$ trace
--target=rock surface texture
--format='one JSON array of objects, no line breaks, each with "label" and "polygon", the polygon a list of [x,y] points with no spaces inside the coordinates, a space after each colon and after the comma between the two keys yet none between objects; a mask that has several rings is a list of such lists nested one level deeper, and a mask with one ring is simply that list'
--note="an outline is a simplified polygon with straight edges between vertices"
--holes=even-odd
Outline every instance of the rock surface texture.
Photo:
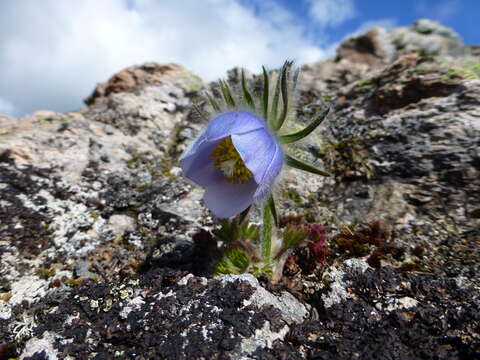
[{"label": "rock surface texture", "polygon": [[[304,65],[300,86],[299,124],[306,123],[325,102],[333,102],[332,110],[320,128],[293,151],[333,173],[331,178],[320,178],[287,169],[278,190],[283,223],[319,223],[330,227],[324,259],[315,263],[308,248],[301,248],[289,257],[282,282],[276,284],[248,275],[212,277],[209,271],[217,246],[209,232],[216,225],[201,201],[202,191],[181,178],[177,158],[206,122],[190,109],[193,103],[208,112],[201,90],[211,86],[179,65],[150,63],[125,69],[95,89],[83,110],[64,114],[42,110],[17,120],[0,114],[0,359],[459,359],[480,359],[480,61],[477,48],[464,46],[454,31],[426,19],[407,28],[377,29],[342,42],[335,59]],[[228,72],[231,84],[238,82],[238,70]]]}]

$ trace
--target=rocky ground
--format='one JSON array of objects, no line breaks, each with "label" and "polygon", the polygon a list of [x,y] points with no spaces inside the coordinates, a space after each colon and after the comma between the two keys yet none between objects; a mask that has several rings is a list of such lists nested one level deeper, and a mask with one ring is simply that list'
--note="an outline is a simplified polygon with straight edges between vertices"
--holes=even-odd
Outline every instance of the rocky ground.
[{"label": "rocky ground", "polygon": [[[480,357],[480,48],[464,46],[454,31],[425,19],[408,28],[377,29],[342,42],[334,59],[304,66],[300,85],[298,122],[307,122],[324,103],[333,102],[333,109],[320,128],[294,151],[333,173],[332,178],[322,178],[287,169],[277,190],[283,226],[289,223],[317,223],[330,227],[323,259],[315,258],[305,247],[289,257],[281,283],[276,284],[248,275],[212,277],[209,271],[217,245],[210,232],[216,225],[201,202],[202,190],[183,180],[177,158],[205,123],[190,107],[194,102],[208,112],[201,92],[210,86],[179,65],[150,63],[125,69],[96,87],[83,110],[63,114],[44,110],[18,119],[0,115],[0,359],[474,359]],[[236,68],[228,74],[232,85],[239,81]]]}]

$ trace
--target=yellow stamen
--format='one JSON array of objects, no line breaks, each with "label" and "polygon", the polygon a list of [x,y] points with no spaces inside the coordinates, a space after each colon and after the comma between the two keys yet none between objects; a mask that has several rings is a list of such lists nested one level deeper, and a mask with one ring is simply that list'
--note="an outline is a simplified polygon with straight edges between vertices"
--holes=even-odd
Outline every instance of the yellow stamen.
[{"label": "yellow stamen", "polygon": [[221,140],[210,155],[210,157],[214,159],[214,168],[221,171],[223,176],[226,181],[232,184],[245,184],[249,178],[253,176],[249,169],[245,165],[238,152],[235,148],[233,144],[230,136]]}]

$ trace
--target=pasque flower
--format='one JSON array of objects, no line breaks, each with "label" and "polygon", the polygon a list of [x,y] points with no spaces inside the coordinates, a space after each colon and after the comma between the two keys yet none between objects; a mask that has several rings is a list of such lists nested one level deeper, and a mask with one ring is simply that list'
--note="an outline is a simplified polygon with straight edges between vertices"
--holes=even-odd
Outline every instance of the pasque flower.
[{"label": "pasque flower", "polygon": [[219,115],[212,119],[205,130],[180,160],[184,175],[205,189],[204,201],[207,207],[218,217],[227,218],[235,215],[243,211],[253,203],[263,200],[269,193],[271,188],[283,165],[284,159],[282,148],[276,138],[267,128],[266,122],[254,114],[246,111],[229,111]]},{"label": "pasque flower", "polygon": [[235,95],[227,84],[220,80],[220,87],[223,97],[223,104],[207,94],[209,101],[217,114],[212,118],[193,144],[180,158],[180,163],[184,176],[205,189],[204,200],[205,204],[217,217],[228,218],[237,215],[254,203],[258,203],[270,195],[273,186],[282,169],[285,164],[323,175],[325,173],[287,155],[281,144],[292,143],[306,136],[318,126],[327,113],[322,115],[301,131],[290,135],[278,136],[277,132],[288,118],[292,116],[292,97],[290,93],[294,91],[298,72],[290,79],[291,62],[286,62],[280,72],[275,86],[270,91],[268,74],[264,68],[263,91],[258,100],[253,98],[247,87],[243,71],[239,93]]}]

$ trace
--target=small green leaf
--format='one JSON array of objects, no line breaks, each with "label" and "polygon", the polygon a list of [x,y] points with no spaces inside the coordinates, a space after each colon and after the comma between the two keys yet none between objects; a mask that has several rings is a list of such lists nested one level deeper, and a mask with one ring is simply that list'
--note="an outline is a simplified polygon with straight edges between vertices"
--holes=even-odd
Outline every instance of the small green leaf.
[{"label": "small green leaf", "polygon": [[288,143],[292,143],[300,140],[306,137],[318,127],[323,121],[329,113],[331,107],[329,106],[320,113],[308,126],[301,130],[295,133],[287,135],[280,136],[279,139],[280,142],[285,144]]},{"label": "small green leaf", "polygon": [[199,108],[197,104],[193,104],[193,107],[194,109],[201,118],[207,121],[208,121],[208,118],[203,111]]},{"label": "small green leaf", "polygon": [[297,68],[294,74],[293,79],[292,87],[292,91],[295,91],[297,87],[298,80],[300,72],[300,68]]},{"label": "small green leaf", "polygon": [[264,79],[263,88],[263,100],[262,102],[264,119],[268,124],[268,109],[269,89],[269,77],[267,72],[264,66],[262,66],[263,72],[263,81]]},{"label": "small green leaf", "polygon": [[229,247],[225,252],[225,256],[216,266],[216,274],[240,274],[245,272],[250,264],[250,260],[248,256],[242,248],[236,247]]},{"label": "small green leaf", "polygon": [[288,91],[288,76],[293,62],[287,60],[282,68],[281,75],[281,89],[282,101],[283,105],[281,114],[275,125],[276,126],[275,130],[279,130],[282,126],[287,116],[288,110],[288,102],[289,98]]},{"label": "small green leaf", "polygon": [[217,101],[207,92],[206,94],[207,98],[214,110],[219,112],[221,110],[219,105]]},{"label": "small green leaf", "polygon": [[280,90],[281,77],[279,74],[276,84],[274,94],[272,101],[272,105],[270,115],[268,119],[269,123],[268,123],[270,128],[275,131],[275,130],[279,129],[276,127],[277,119],[278,106]]},{"label": "small green leaf", "polygon": [[263,208],[263,221],[261,241],[262,241],[261,245],[262,251],[262,259],[264,264],[269,264],[271,259],[272,242],[273,222],[273,215],[269,203],[268,199],[264,201]]},{"label": "small green leaf", "polygon": [[241,81],[243,96],[247,104],[254,110],[255,110],[255,105],[252,97],[249,91],[247,86],[245,76],[244,71],[242,68],[241,77]]},{"label": "small green leaf", "polygon": [[308,231],[298,226],[289,225],[284,231],[283,236],[283,246],[284,250],[297,247],[308,235],[309,233]]},{"label": "small green leaf", "polygon": [[247,218],[250,210],[251,208],[251,206],[250,206],[237,216],[237,220],[238,224],[242,224]]},{"label": "small green leaf", "polygon": [[235,107],[236,106],[230,89],[228,84],[221,80],[219,82],[224,99],[226,104],[231,107]]},{"label": "small green leaf", "polygon": [[288,155],[285,155],[285,163],[289,166],[305,171],[319,175],[324,176],[331,176],[330,174],[324,171],[320,170],[313,166],[305,163]]},{"label": "small green leaf", "polygon": [[270,195],[267,200],[268,202],[268,206],[269,206],[274,220],[275,226],[279,227],[278,226],[278,220],[275,203],[274,200],[273,195]]}]

